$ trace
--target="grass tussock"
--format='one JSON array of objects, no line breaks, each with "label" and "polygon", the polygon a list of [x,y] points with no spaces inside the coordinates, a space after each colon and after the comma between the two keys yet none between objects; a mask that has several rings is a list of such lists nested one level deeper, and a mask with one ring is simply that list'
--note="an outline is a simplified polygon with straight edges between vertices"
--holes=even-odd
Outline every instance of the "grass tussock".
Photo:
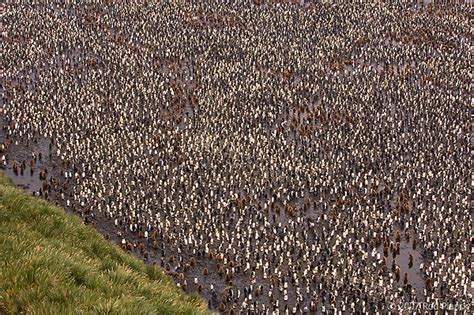
[{"label": "grass tussock", "polygon": [[72,314],[76,313],[97,314],[196,314],[207,313],[206,305],[200,297],[183,293],[162,270],[154,266],[147,266],[139,260],[106,240],[92,228],[85,226],[79,218],[65,214],[64,211],[42,200],[37,199],[12,186],[4,174],[0,172],[0,314],[16,314],[20,313],[35,314]]}]

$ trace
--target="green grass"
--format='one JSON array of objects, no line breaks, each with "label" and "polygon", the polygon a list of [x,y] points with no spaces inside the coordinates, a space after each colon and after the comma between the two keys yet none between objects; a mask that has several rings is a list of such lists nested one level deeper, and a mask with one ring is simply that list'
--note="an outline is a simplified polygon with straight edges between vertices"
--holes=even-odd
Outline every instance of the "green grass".
[{"label": "green grass", "polygon": [[77,314],[201,314],[208,313],[205,302],[197,295],[187,295],[174,285],[171,279],[157,267],[149,266],[105,239],[91,227],[85,226],[79,218],[65,214],[63,210],[44,201],[28,195],[24,192],[14,187],[6,176],[0,171],[0,314]]}]

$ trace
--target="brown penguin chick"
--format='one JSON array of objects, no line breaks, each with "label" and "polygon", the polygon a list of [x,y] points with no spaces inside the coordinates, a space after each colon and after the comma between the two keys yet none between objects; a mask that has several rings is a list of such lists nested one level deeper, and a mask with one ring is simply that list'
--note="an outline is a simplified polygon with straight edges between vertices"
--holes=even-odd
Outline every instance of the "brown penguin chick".
[{"label": "brown penguin chick", "polygon": [[143,254],[145,261],[147,261],[149,257],[149,253],[145,251]]},{"label": "brown penguin chick", "polygon": [[397,268],[395,270],[395,277],[397,282],[401,281],[400,280],[400,267],[399,269],[397,265]]},{"label": "brown penguin chick", "polygon": [[409,268],[412,268],[413,266],[413,258],[412,254],[409,254],[409,260],[408,264]]},{"label": "brown penguin chick", "polygon": [[255,291],[255,295],[256,297],[260,296],[261,290],[260,292],[260,287],[257,287]]},{"label": "brown penguin chick", "polygon": [[396,242],[399,243],[401,239],[400,230],[397,230],[396,235]]},{"label": "brown penguin chick", "polygon": [[154,230],[151,236],[151,239],[154,241],[156,241],[158,237],[158,233],[155,229],[155,232]]},{"label": "brown penguin chick", "polygon": [[383,249],[384,255],[384,257],[388,257],[388,247],[386,246],[384,246],[384,251]]},{"label": "brown penguin chick", "polygon": [[397,242],[396,247],[396,252],[398,256],[400,253],[400,242]]},{"label": "brown penguin chick", "polygon": [[139,249],[141,253],[143,253],[145,249],[145,247],[143,243],[140,243],[139,245]]},{"label": "brown penguin chick", "polygon": [[198,286],[198,292],[201,293],[203,288],[202,289],[202,285],[200,283]]},{"label": "brown penguin chick", "polygon": [[159,248],[158,244],[155,240],[152,244],[152,248],[155,250],[158,250]]},{"label": "brown penguin chick", "polygon": [[408,275],[406,272],[404,275],[403,285],[406,287],[408,284]]},{"label": "brown penguin chick", "polygon": [[224,272],[224,269],[221,265],[218,269],[218,273],[222,278],[222,276]]},{"label": "brown penguin chick", "polygon": [[226,283],[228,283],[232,280],[232,276],[231,273],[227,272],[226,275],[225,280],[226,278]]},{"label": "brown penguin chick", "polygon": [[412,247],[415,251],[416,248],[416,244],[417,246],[416,241],[416,239],[413,239],[412,246]]},{"label": "brown penguin chick", "polygon": [[225,310],[226,305],[222,302],[221,302],[218,308],[219,311],[223,313]]},{"label": "brown penguin chick", "polygon": [[191,257],[190,262],[190,266],[193,267],[195,266],[196,262],[195,258],[193,257]]},{"label": "brown penguin chick", "polygon": [[427,278],[425,283],[426,285],[426,287],[427,291],[431,291],[432,287],[432,282],[431,278]]},{"label": "brown penguin chick", "polygon": [[395,272],[397,266],[396,263],[395,259],[392,259],[392,269],[391,267],[392,272]]},{"label": "brown penguin chick", "polygon": [[204,268],[203,273],[204,276],[207,276],[209,273],[208,268]]}]

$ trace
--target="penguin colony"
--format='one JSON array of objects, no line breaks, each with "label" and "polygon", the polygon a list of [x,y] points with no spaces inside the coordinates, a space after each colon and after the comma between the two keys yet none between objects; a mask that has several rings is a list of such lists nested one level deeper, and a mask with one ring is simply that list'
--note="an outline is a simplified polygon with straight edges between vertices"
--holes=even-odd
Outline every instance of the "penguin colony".
[{"label": "penguin colony", "polygon": [[[2,112],[7,139],[2,143],[1,165],[22,174],[29,172],[43,181],[43,187],[37,194],[56,201],[89,223],[106,222],[123,248],[132,251],[150,263],[161,265],[184,291],[200,293],[208,299],[210,308],[229,314],[280,314],[384,312],[389,304],[411,301],[470,303],[472,236],[470,206],[470,92],[471,6],[464,4],[338,3],[261,1],[105,1],[99,4],[80,1],[59,4],[36,2],[5,4],[2,10]],[[11,143],[31,143],[40,138],[51,139],[51,154],[58,158],[59,175],[34,167],[39,155],[23,160],[9,160],[8,147]],[[399,263],[400,243],[409,243],[408,267],[417,269],[424,283],[418,291]],[[413,262],[415,253],[421,253],[421,262]]]}]

